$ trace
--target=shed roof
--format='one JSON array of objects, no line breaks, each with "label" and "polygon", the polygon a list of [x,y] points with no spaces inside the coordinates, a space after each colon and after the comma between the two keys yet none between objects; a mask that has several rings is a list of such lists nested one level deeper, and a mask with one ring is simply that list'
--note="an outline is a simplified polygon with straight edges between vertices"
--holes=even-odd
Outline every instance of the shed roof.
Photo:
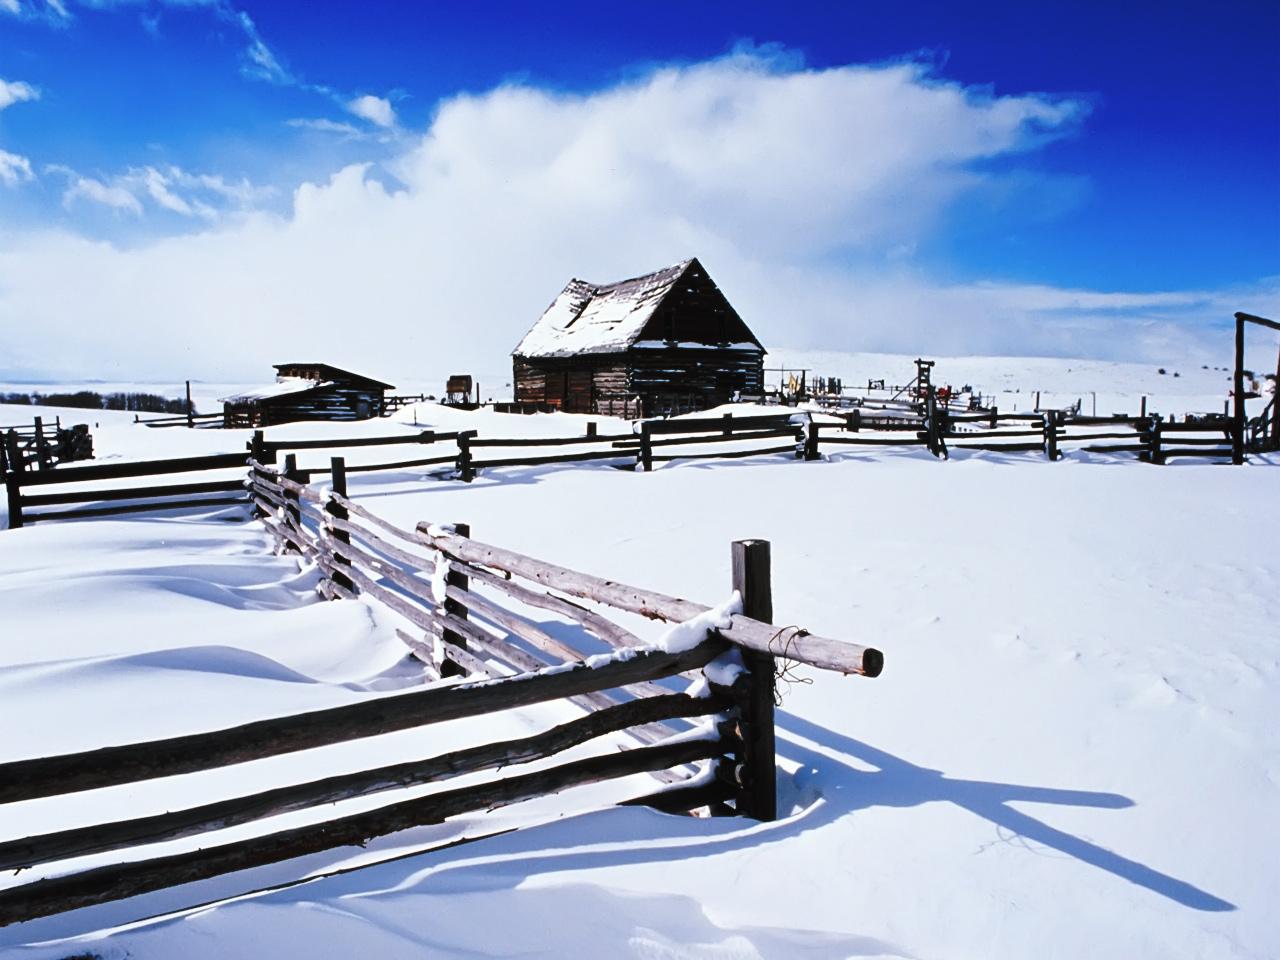
[{"label": "shed roof", "polygon": [[386,389],[395,389],[393,385],[378,380],[327,364],[314,362],[298,362],[277,364],[273,365],[279,376],[294,376],[283,372],[286,368],[303,368],[316,370],[324,381],[355,383],[360,385]]},{"label": "shed roof", "polygon": [[333,381],[319,381],[295,377],[283,377],[275,383],[256,388],[233,396],[221,398],[217,402],[237,404],[255,403],[270,400],[278,397],[291,396],[334,385]]},{"label": "shed roof", "polygon": [[695,257],[641,276],[609,284],[597,284],[575,278],[569,282],[513,351],[514,355],[528,357],[563,357],[587,353],[620,353],[635,345],[650,319],[688,270],[695,265],[701,267]]}]

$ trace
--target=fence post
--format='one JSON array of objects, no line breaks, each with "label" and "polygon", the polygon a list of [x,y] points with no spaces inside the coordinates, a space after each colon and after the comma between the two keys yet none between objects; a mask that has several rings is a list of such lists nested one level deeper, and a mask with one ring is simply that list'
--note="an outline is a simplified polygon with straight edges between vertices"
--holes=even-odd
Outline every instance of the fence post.
[{"label": "fence post", "polygon": [[820,455],[819,444],[820,438],[819,425],[811,418],[807,428],[807,438],[805,446],[805,460],[810,461],[820,460]]},{"label": "fence post", "polygon": [[723,426],[722,431],[723,436],[731,437],[733,433],[733,417],[731,412],[727,412],[722,415]]},{"label": "fence post", "polygon": [[190,381],[186,380],[186,408],[187,424],[188,428],[194,428],[194,410],[191,395]]},{"label": "fence post", "polygon": [[[287,488],[281,486],[281,492],[286,504],[286,516],[285,523],[293,529],[294,537],[299,537],[297,530],[301,525],[301,517],[300,510],[296,503],[297,494]],[[288,454],[285,458],[283,474],[287,479],[297,482],[296,454]],[[285,539],[285,550],[297,549],[290,540]]]},{"label": "fence post", "polygon": [[990,429],[994,430],[997,429],[998,419],[998,405],[993,404],[990,410]]},{"label": "fence post", "polygon": [[25,469],[25,459],[20,446],[17,431],[11,428],[6,435],[6,445],[8,449],[9,465],[9,471],[19,473]]},{"label": "fence post", "polygon": [[1158,415],[1151,418],[1151,438],[1150,442],[1151,462],[1155,464],[1165,464],[1165,457],[1161,449],[1161,430],[1162,420]]},{"label": "fence post", "polygon": [[15,471],[11,471],[5,474],[5,480],[9,518],[8,523],[9,529],[16,529],[23,526],[23,520],[20,495],[20,474]]},{"label": "fence post", "polygon": [[44,434],[42,417],[35,417],[35,439],[38,459],[41,470],[48,470],[51,466],[47,441]]},{"label": "fence post", "polygon": [[650,425],[648,421],[641,423],[641,438],[639,454],[640,464],[644,472],[650,472],[653,466],[652,455],[652,446],[650,429]]},{"label": "fence post", "polygon": [[594,421],[589,421],[586,425],[586,436],[589,438],[593,438],[597,436],[597,423]]},{"label": "fence post", "polygon": [[[771,821],[777,818],[774,706],[775,661],[773,655],[742,649],[741,654],[749,675],[749,686],[741,717],[743,752],[741,777],[736,799],[737,813],[763,821]],[[741,540],[732,543],[732,568],[733,586],[741,596],[744,616],[768,624],[773,621],[770,567],[770,542],[763,540]]]},{"label": "fence post", "polygon": [[1042,413],[1043,419],[1044,445],[1047,457],[1051,462],[1059,459],[1057,427],[1056,429],[1058,411],[1049,410]]},{"label": "fence post", "polygon": [[457,436],[458,453],[456,464],[456,469],[460,479],[464,482],[471,482],[475,475],[470,448],[470,440],[476,436],[477,430],[460,431]]},{"label": "fence post", "polygon": [[[331,457],[331,492],[347,497],[347,481],[344,457]],[[346,521],[349,517],[348,509],[331,498],[326,505],[326,511],[331,517]],[[356,592],[355,584],[349,577],[335,570],[332,575],[334,583],[352,593]],[[334,539],[343,544],[350,544],[350,535],[346,530],[332,529]],[[334,560],[335,565],[350,566],[350,559],[335,555]]]},{"label": "fence post", "polygon": [[861,415],[860,408],[855,408],[846,415],[846,431],[853,432],[859,432],[860,428]]},{"label": "fence post", "polygon": [[1234,429],[1232,440],[1232,463],[1238,465],[1244,464],[1244,440],[1246,421],[1246,410],[1244,396],[1244,378],[1243,373],[1245,340],[1244,321],[1239,314],[1236,318],[1234,371],[1233,375]]},{"label": "fence post", "polygon": [[[463,590],[469,590],[469,578],[451,565],[446,577],[447,585]],[[466,606],[450,598],[444,600],[444,611],[460,620],[468,620],[468,611]],[[445,655],[439,666],[441,677],[445,677],[466,674],[466,670]],[[447,642],[465,649],[467,645],[466,637],[445,627],[442,631],[442,638]],[[465,523],[454,523],[454,530],[459,537],[470,538],[471,534],[470,524]]]}]

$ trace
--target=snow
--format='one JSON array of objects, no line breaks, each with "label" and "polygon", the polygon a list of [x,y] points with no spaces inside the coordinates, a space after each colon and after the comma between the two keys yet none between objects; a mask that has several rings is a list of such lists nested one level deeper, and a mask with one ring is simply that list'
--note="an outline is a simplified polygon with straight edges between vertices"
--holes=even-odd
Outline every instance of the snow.
[{"label": "snow", "polygon": [[[884,649],[887,669],[876,681],[802,669],[779,684],[780,821],[680,818],[608,803],[655,789],[646,777],[579,790],[213,881],[0,929],[0,952],[16,957],[425,956],[713,958],[962,957],[1272,958],[1280,954],[1280,817],[1280,572],[1277,456],[1253,457],[1245,468],[1189,461],[1159,468],[1120,457],[1043,458],[956,450],[946,463],[918,450],[850,450],[813,463],[778,457],[669,464],[647,475],[588,465],[493,470],[467,485],[413,470],[350,475],[351,496],[404,528],[425,519],[469,522],[477,538],[591,573],[704,602],[726,596],[733,539],[771,540],[775,621]],[[370,601],[316,601],[315,571],[270,553],[270,536],[231,510],[41,525],[1,533],[0,758],[13,759],[191,732],[400,692],[426,681],[393,634],[398,621]],[[581,714],[551,703],[481,723],[453,722],[198,775],[4,806],[0,839],[189,805],[292,781],[434,754],[485,737],[524,735]],[[936,380],[969,381],[1030,407],[1029,392],[1096,393],[1107,408],[1136,412],[1138,396],[1177,414],[1225,394],[1219,372],[1183,370],[1177,381],[1136,364],[970,358],[938,365]],[[626,428],[587,416],[509,417],[420,405],[398,422],[291,425],[277,435],[316,437],[475,427],[485,436],[543,436]],[[96,444],[106,457],[139,459],[245,447],[246,431],[151,430],[94,410]],[[860,357],[837,357],[823,374],[890,376],[899,368]],[[667,629],[637,617],[619,622],[655,644]],[[521,830],[449,849],[426,849],[516,826]],[[358,802],[355,810],[435,789],[427,787]],[[619,739],[580,748],[582,756],[628,746]],[[196,838],[147,849],[147,854],[193,849]],[[732,664],[717,661],[711,675],[732,680]],[[264,825],[243,825],[225,838],[251,836]],[[0,415],[8,423],[30,415],[25,406]],[[270,829],[311,821],[292,813]],[[303,884],[251,894],[305,876]],[[120,859],[105,853],[77,867]]]},{"label": "snow", "polygon": [[263,386],[231,396],[219,398],[219,403],[242,403],[302,393],[322,387],[335,385],[333,381],[327,381],[281,376],[275,383]]},{"label": "snow", "polygon": [[570,282],[534,325],[513,352],[516,356],[537,357],[558,357],[584,353],[622,352],[639,336],[659,305],[692,261],[683,261],[648,275],[614,284],[598,285],[575,279]]},{"label": "snow", "polygon": [[721,604],[710,608],[686,621],[672,625],[657,641],[658,648],[668,653],[679,653],[694,649],[706,640],[714,630],[727,629],[731,626],[733,615],[742,613],[742,596],[735,590],[730,598]]}]

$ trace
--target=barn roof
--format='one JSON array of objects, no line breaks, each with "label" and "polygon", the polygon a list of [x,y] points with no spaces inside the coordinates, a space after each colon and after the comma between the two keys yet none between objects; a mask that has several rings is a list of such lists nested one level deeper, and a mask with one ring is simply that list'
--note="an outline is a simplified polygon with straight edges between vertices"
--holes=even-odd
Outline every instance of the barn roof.
[{"label": "barn roof", "polygon": [[237,404],[254,403],[271,400],[278,397],[291,396],[334,385],[334,381],[318,381],[294,377],[284,377],[278,382],[260,387],[232,396],[220,398],[218,402]]},{"label": "barn roof", "polygon": [[305,363],[285,363],[273,365],[281,377],[293,376],[282,371],[291,368],[303,368],[317,370],[324,381],[332,381],[358,384],[364,386],[387,389],[395,389],[393,385],[324,363],[307,362]]},{"label": "barn roof", "polygon": [[520,342],[512,354],[527,357],[563,357],[586,353],[620,353],[635,345],[649,320],[687,271],[699,262],[693,258],[641,276],[609,284],[597,284],[575,278],[571,280]]}]

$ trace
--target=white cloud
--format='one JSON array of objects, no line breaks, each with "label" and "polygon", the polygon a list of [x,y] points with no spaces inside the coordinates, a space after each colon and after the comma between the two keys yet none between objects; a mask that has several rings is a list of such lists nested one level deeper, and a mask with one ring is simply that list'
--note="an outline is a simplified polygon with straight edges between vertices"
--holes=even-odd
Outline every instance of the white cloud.
[{"label": "white cloud", "polygon": [[323,133],[333,134],[351,140],[367,139],[367,134],[350,123],[334,121],[326,118],[295,118],[285,121],[286,125],[298,129],[305,129]]},{"label": "white cloud", "polygon": [[23,156],[0,149],[0,182],[9,187],[15,187],[21,183],[33,180],[34,176],[29,159]]},{"label": "white cloud", "polygon": [[[56,231],[0,239],[0,319],[25,318],[5,339],[16,365],[35,367],[55,340],[67,373],[251,378],[296,349],[300,327],[309,343],[327,344],[331,361],[392,379],[434,376],[454,369],[508,379],[510,349],[570,276],[611,281],[697,254],[766,345],[935,353],[1030,353],[1144,359],[1181,359],[1203,344],[1200,324],[1242,308],[1264,313],[1280,301],[1275,283],[1235,292],[1128,294],[997,283],[952,285],[936,282],[902,255],[940,230],[949,205],[998,179],[987,159],[1009,160],[1078,129],[1086,110],[1078,102],[1037,95],[1000,97],[939,80],[918,64],[812,69],[749,50],[710,63],[658,69],[636,80],[591,95],[568,95],[517,85],[443,102],[429,130],[393,163],[394,190],[367,164],[346,167],[326,182],[299,186],[287,216],[252,212],[195,233],[125,249]],[[168,189],[189,202],[191,186],[161,169]]]},{"label": "white cloud", "polygon": [[[77,201],[84,200],[121,211],[140,216],[143,212],[141,203],[130,190],[119,184],[109,184],[94,178],[77,175],[72,175],[63,194],[63,204],[69,209],[75,205]],[[55,172],[62,171],[55,168]]]},{"label": "white cloud", "polygon": [[351,113],[376,125],[385,128],[390,128],[396,126],[396,117],[391,103],[387,99],[371,95],[364,95],[353,98],[346,103],[346,107]]},{"label": "white cloud", "polygon": [[14,104],[26,101],[31,101],[39,99],[40,95],[39,91],[30,84],[23,81],[7,81],[0,77],[0,112]]},{"label": "white cloud", "polygon": [[18,0],[0,0],[0,12],[8,13],[13,15],[17,15],[22,11]]}]

